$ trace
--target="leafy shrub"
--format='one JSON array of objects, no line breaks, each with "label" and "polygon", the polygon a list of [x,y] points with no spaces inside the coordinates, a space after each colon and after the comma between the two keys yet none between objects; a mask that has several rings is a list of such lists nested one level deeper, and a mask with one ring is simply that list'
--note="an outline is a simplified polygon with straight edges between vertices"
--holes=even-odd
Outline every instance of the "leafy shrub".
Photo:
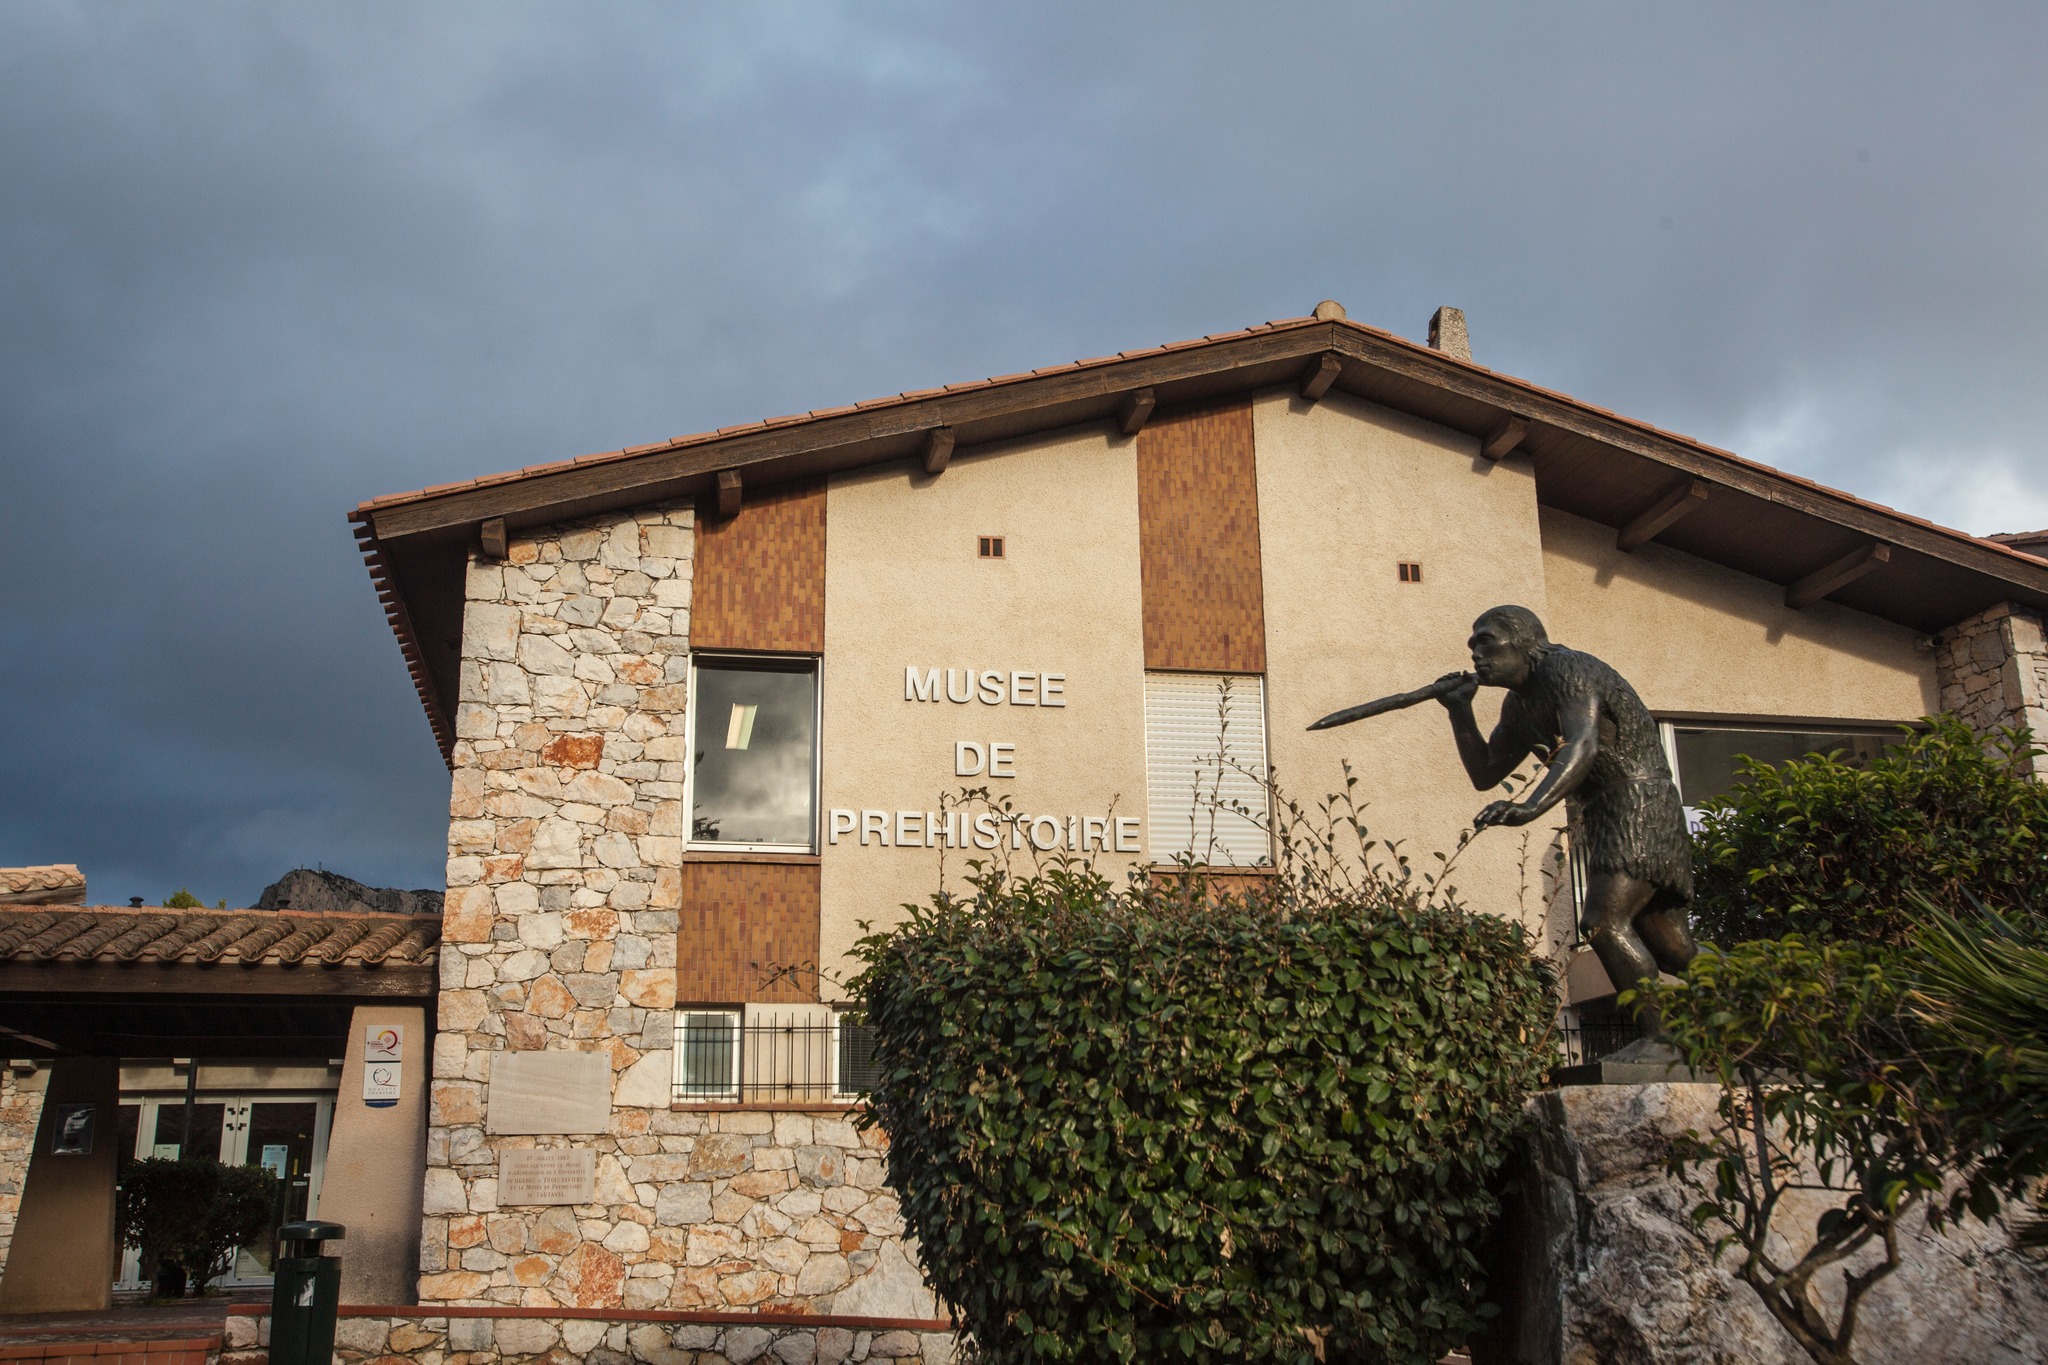
[{"label": "leafy shrub", "polygon": [[1706,808],[1695,844],[1695,923],[1701,937],[1724,945],[1797,933],[1809,938],[1903,944],[1911,932],[1916,899],[1947,913],[1967,913],[1971,897],[1999,911],[2048,898],[2048,786],[2027,779],[2024,760],[2035,752],[2026,731],[2005,731],[1989,745],[1954,716],[1942,716],[1861,768],[1830,757],[1744,767],[1742,783]]},{"label": "leafy shrub", "polygon": [[155,1283],[165,1262],[179,1265],[197,1290],[227,1270],[234,1249],[267,1236],[274,1227],[279,1185],[277,1177],[258,1166],[228,1166],[209,1157],[188,1157],[177,1159],[153,1158],[123,1163],[117,1199],[118,1232],[123,1244],[140,1249],[143,1277]]},{"label": "leafy shrub", "polygon": [[1403,878],[1343,896],[1277,875],[1261,890],[1230,896],[1194,874],[1115,887],[1085,867],[1059,866],[1029,877],[975,876],[973,900],[937,896],[894,932],[865,939],[856,991],[875,1034],[879,1076],[871,1115],[891,1136],[890,1175],[936,1291],[957,1309],[984,1362],[1369,1359],[1429,1363],[1465,1340],[1482,1319],[1479,1247],[1498,1208],[1488,1189],[1550,1052],[1551,984],[1516,925],[1430,903]]}]

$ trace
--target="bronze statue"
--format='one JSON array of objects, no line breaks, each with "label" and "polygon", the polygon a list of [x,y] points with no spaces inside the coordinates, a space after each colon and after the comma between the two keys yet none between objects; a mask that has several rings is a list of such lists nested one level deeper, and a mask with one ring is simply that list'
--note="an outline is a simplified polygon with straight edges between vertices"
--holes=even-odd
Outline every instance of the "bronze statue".
[{"label": "bronze statue", "polygon": [[[1594,656],[1552,644],[1538,618],[1524,607],[1502,605],[1479,616],[1468,643],[1475,671],[1447,674],[1428,687],[1335,713],[1309,728],[1320,729],[1435,698],[1447,709],[1462,762],[1476,789],[1485,790],[1504,781],[1533,752],[1544,756],[1547,770],[1522,800],[1494,800],[1475,817],[1475,829],[1527,824],[1569,798],[1588,873],[1581,929],[1617,990],[1626,990],[1664,970],[1681,973],[1696,953],[1686,914],[1693,894],[1689,844],[1680,799],[1659,740],[1656,723],[1633,689],[1614,669]],[[1480,685],[1503,687],[1509,693],[1492,736],[1481,736],[1470,705]],[[1644,1039],[1656,1038],[1660,1025],[1653,1011],[1639,1008],[1636,1021]]]}]

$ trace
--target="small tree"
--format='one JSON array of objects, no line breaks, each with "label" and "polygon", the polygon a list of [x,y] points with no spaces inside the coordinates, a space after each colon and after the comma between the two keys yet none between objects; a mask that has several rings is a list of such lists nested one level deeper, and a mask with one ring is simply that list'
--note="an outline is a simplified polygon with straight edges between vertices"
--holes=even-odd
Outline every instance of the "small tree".
[{"label": "small tree", "polygon": [[[1927,1065],[1897,953],[1860,944],[1812,944],[1790,937],[1702,951],[1682,984],[1649,987],[1671,1038],[1689,1065],[1721,1081],[1716,1123],[1706,1133],[1690,1132],[1673,1143],[1671,1170],[1703,1193],[1693,1217],[1725,1229],[1715,1251],[1739,1250],[1737,1272],[1791,1337],[1820,1365],[1854,1365],[1851,1347],[1862,1298],[1900,1264],[1900,1232],[1917,1209],[1935,1226],[1957,1211],[1938,1197],[1983,1154],[1981,1129],[1958,1121],[1955,1078]],[[1794,1258],[1771,1253],[1786,1195],[1801,1190],[1823,1192],[1840,1201],[1817,1217],[1810,1248]],[[1818,1279],[1833,1269],[1841,1275],[1844,1303],[1831,1324],[1817,1295]],[[1997,1194],[1981,1182],[1962,1191],[1981,1214],[1996,1212]]]},{"label": "small tree", "polygon": [[[1739,1275],[1814,1361],[1847,1365],[1862,1298],[1900,1263],[1899,1232],[1918,1210],[1936,1227],[1966,1212],[1990,1218],[2048,1156],[2048,1141],[2027,1145],[2009,1100],[2023,1089],[2022,1053],[1997,1036],[2025,1007],[2014,993],[1998,998],[2004,1014],[1988,1012],[1986,965],[1931,928],[1992,908],[1987,924],[2039,931],[2030,906],[2048,890],[2048,789],[2026,776],[2035,750],[2026,731],[2005,731],[1987,743],[1952,716],[1933,718],[1866,767],[1824,757],[1745,768],[1742,782],[1707,809],[1694,852],[1701,934],[1728,947],[1701,953],[1682,983],[1646,986],[1684,1060],[1721,1080],[1716,1125],[1674,1144],[1672,1169],[1704,1191],[1694,1217],[1725,1229],[1716,1250],[1740,1249]],[[1775,1258],[1769,1249],[1789,1191],[1824,1191],[1838,1202],[1815,1221],[1810,1249],[1796,1258]],[[1844,1306],[1831,1324],[1815,1294],[1820,1278],[1840,1272]]]},{"label": "small tree", "polygon": [[174,1160],[153,1158],[129,1163],[123,1169],[117,1205],[118,1230],[124,1244],[139,1247],[143,1276],[155,1283],[164,1263],[175,1263],[186,1271],[193,1289],[202,1293],[209,1282],[227,1271],[235,1249],[264,1237],[274,1228],[279,1185],[277,1177],[258,1166],[227,1166],[211,1158],[187,1157]]},{"label": "small tree", "polygon": [[161,1286],[163,1269],[166,1264],[181,1264],[179,1253],[188,1231],[205,1223],[216,1180],[209,1167],[220,1164],[202,1159],[186,1160],[151,1158],[122,1163],[117,1199],[118,1234],[123,1244],[138,1248],[141,1279]]},{"label": "small tree", "polygon": [[1739,784],[1705,808],[1695,843],[1695,925],[1702,938],[1725,945],[1798,933],[1809,939],[1904,944],[1912,933],[1916,903],[1923,901],[1948,914],[1970,914],[1972,899],[2000,912],[2034,903],[2048,904],[2048,786],[2028,778],[2029,760],[2037,751],[2027,730],[2005,730],[1987,742],[1952,715],[1932,718],[1865,766],[1827,757],[1745,766]]}]

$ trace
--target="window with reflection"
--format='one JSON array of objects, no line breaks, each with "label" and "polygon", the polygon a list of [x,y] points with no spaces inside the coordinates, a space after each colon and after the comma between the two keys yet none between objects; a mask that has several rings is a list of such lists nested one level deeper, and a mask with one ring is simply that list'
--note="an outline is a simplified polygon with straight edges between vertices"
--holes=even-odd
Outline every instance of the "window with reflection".
[{"label": "window with reflection", "polygon": [[694,667],[692,699],[691,844],[708,847],[808,851],[814,850],[817,753],[818,671],[816,659],[797,658],[697,656]]},{"label": "window with reflection", "polygon": [[1677,723],[1672,725],[1673,750],[1683,805],[1697,810],[1735,785],[1744,757],[1775,766],[1794,759],[1835,753],[1842,761],[1860,765],[1880,756],[1886,746],[1899,740],[1900,731],[1753,728]]}]

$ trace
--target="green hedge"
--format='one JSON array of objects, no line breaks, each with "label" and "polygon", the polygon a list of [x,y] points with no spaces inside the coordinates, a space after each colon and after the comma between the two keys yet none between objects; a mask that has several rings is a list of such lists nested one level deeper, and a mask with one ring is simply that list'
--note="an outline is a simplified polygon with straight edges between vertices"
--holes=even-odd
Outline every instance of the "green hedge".
[{"label": "green hedge", "polygon": [[1199,884],[1138,882],[1119,890],[1091,872],[1062,869],[1024,880],[985,879],[971,903],[939,897],[894,932],[864,941],[865,973],[853,984],[876,1036],[880,1073],[872,1113],[891,1137],[890,1175],[936,1291],[957,1308],[984,1361],[1371,1360],[1432,1362],[1470,1336],[1483,1314],[1479,1248],[1497,1208],[1488,1187],[1551,1050],[1552,986],[1516,926],[1403,897],[1299,898],[1281,886],[1246,897],[1218,897]]},{"label": "green hedge", "polygon": [[2025,731],[2008,731],[1987,743],[1950,714],[1932,719],[1864,767],[1825,757],[1745,768],[1739,785],[1705,809],[1694,847],[1696,929],[1702,938],[1726,945],[1796,933],[1818,940],[1904,944],[1915,923],[1909,907],[1922,903],[1951,914],[1970,915],[1973,901],[2002,912],[2031,903],[2048,905],[2048,787],[2025,775],[2033,741]]}]

